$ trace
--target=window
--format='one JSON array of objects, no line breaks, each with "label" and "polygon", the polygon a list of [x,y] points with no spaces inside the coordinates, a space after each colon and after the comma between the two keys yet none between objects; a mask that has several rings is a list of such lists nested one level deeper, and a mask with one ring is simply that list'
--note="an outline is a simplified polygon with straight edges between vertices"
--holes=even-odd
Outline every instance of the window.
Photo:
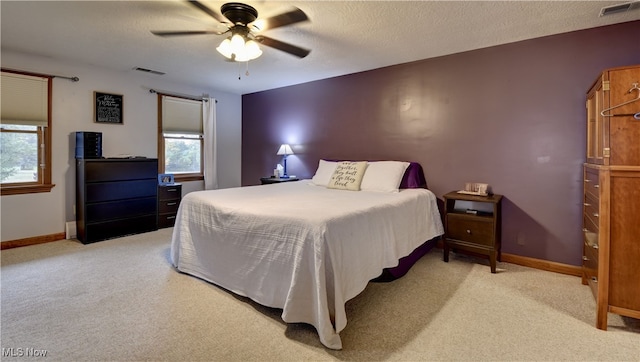
[{"label": "window", "polygon": [[202,172],[201,161],[202,137],[198,135],[171,133],[164,133],[165,148],[164,157],[164,162],[165,168],[164,173],[169,173],[174,174],[174,177],[180,174],[199,174]]},{"label": "window", "polygon": [[0,178],[3,184],[30,183],[36,181],[40,178],[41,174],[38,170],[39,158],[38,146],[41,142],[42,134],[40,127],[32,126],[8,125],[3,124],[0,126],[1,132],[0,137],[0,141],[2,157],[2,163],[0,171]]},{"label": "window", "polygon": [[0,139],[0,186],[2,195],[8,195],[43,192],[49,192],[54,185],[51,182],[51,122],[50,117],[51,77],[33,74],[2,70],[0,86],[1,110]]},{"label": "window", "polygon": [[182,181],[203,180],[203,137],[202,114],[202,101],[198,101],[166,95],[159,95],[158,99],[159,105],[159,150],[159,173],[172,173],[176,182]]}]

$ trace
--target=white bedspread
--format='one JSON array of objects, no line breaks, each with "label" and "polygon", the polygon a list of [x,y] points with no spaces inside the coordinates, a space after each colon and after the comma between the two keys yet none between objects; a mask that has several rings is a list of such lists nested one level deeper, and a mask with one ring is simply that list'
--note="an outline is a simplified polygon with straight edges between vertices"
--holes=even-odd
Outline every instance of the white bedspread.
[{"label": "white bedspread", "polygon": [[346,325],[345,303],[363,291],[370,279],[378,277],[384,268],[397,266],[400,258],[407,255],[424,242],[442,234],[443,229],[434,194],[426,189],[409,189],[394,193],[335,190],[311,185],[308,180],[294,182],[189,193],[182,199],[173,233],[171,252],[172,263],[180,271],[199,277],[266,306],[283,309],[282,318],[287,323],[305,322],[315,327],[323,344],[332,349],[342,349],[339,333]]}]

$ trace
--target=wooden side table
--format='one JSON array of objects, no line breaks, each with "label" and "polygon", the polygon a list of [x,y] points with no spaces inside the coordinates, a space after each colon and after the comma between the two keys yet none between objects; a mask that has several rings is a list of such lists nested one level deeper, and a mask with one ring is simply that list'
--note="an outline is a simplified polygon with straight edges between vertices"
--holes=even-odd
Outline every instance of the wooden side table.
[{"label": "wooden side table", "polygon": [[[453,191],[444,195],[445,233],[443,241],[444,250],[443,261],[448,262],[450,249],[461,250],[488,256],[490,261],[491,272],[496,274],[496,262],[501,260],[501,207],[502,195],[495,194],[486,196],[479,196],[460,193]],[[456,201],[464,201],[476,203],[488,203],[490,211],[456,208]]]},{"label": "wooden side table", "polygon": [[262,185],[286,182],[299,181],[299,178],[291,178],[293,177],[285,178],[268,177],[264,177],[260,179]]}]

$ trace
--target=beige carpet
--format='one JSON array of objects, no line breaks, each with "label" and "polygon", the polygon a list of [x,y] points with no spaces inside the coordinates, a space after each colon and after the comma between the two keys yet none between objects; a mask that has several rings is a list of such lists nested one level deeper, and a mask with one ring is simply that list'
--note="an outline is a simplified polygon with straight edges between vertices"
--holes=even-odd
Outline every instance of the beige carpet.
[{"label": "beige carpet", "polygon": [[168,257],[171,229],[84,245],[76,241],[63,241],[1,251],[1,333],[2,361],[39,360],[25,355],[46,352],[46,360],[69,361],[141,360],[208,361],[285,361],[332,360],[377,361],[383,360],[500,361],[640,361],[640,321],[609,314],[609,332],[595,329],[595,302],[588,287],[581,285],[579,278],[542,271],[500,262],[498,274],[491,274],[485,261],[454,254],[449,263],[441,261],[441,250],[434,250],[419,261],[404,278],[390,283],[371,283],[365,291],[347,304],[348,325],[341,334],[344,350],[336,351],[323,348],[313,327],[302,324],[286,324],[279,318],[280,310],[266,308],[195,278],[177,272],[171,267]]}]

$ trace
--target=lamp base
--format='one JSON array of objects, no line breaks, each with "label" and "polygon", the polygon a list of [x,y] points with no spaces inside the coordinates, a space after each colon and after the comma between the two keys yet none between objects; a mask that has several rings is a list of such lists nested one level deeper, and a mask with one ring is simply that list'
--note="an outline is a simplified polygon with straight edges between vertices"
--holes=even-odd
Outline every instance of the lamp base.
[{"label": "lamp base", "polygon": [[282,178],[288,178],[287,169],[287,156],[286,154],[283,158],[283,174]]}]

